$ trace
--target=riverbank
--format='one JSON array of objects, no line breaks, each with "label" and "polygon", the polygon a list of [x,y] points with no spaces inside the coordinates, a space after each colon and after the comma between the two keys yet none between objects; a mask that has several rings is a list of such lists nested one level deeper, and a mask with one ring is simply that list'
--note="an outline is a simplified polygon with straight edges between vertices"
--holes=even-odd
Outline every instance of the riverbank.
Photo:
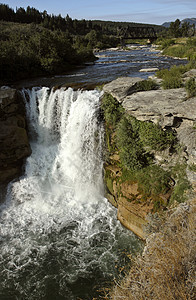
[{"label": "riverbank", "polygon": [[182,38],[183,37],[179,38],[172,38],[162,39],[157,42],[157,47],[158,45],[159,50],[161,50],[162,55],[164,55],[177,58],[185,58],[189,60],[189,61],[193,60],[192,61],[196,60],[196,37]]}]

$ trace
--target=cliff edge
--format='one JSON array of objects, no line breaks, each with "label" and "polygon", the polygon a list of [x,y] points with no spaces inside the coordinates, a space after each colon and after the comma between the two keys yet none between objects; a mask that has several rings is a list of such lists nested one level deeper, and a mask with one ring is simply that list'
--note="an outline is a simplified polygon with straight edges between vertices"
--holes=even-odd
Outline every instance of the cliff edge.
[{"label": "cliff edge", "polygon": [[196,97],[188,97],[185,88],[163,90],[157,80],[152,90],[142,90],[142,78],[135,78],[123,77],[115,80],[103,86],[104,95],[102,100],[102,104],[106,125],[106,157],[105,170],[106,196],[111,203],[117,207],[118,218],[124,226],[130,229],[142,239],[146,239],[146,232],[145,228],[148,223],[148,215],[153,212],[166,210],[169,207],[174,206],[185,200],[187,195],[195,192],[196,180]]}]

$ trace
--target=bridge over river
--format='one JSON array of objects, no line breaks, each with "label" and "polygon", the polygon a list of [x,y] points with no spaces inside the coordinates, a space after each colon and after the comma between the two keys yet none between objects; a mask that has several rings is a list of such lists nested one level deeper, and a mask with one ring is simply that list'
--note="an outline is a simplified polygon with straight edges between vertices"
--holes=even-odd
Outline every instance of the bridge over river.
[{"label": "bridge over river", "polygon": [[149,26],[147,27],[132,27],[126,26],[128,27],[122,27],[118,28],[118,36],[123,44],[125,40],[130,39],[148,39],[150,43],[157,39],[157,35],[155,30],[154,28]]}]

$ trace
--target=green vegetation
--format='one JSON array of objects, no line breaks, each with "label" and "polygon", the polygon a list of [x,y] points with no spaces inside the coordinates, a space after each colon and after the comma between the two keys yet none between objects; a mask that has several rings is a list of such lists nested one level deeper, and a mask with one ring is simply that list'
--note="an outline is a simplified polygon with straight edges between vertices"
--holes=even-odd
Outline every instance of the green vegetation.
[{"label": "green vegetation", "polygon": [[95,60],[95,58],[91,50],[84,48],[77,48],[73,43],[69,35],[61,31],[54,31],[32,24],[28,24],[6,23],[0,23],[0,41],[1,39],[0,48],[0,81],[7,82],[23,78],[47,74],[62,73],[73,67],[86,61]]},{"label": "green vegetation", "polygon": [[196,165],[195,164],[191,164],[190,166],[189,164],[189,170],[193,172],[196,172]]},{"label": "green vegetation", "polygon": [[153,123],[149,122],[145,122],[139,121],[133,117],[129,116],[123,116],[121,120],[118,125],[116,133],[117,146],[120,151],[120,155],[122,164],[128,169],[132,171],[134,170],[138,170],[145,166],[149,164],[152,159],[152,155],[150,153],[151,150],[162,150],[172,145],[176,137],[170,132],[163,131],[163,130]]},{"label": "green vegetation", "polygon": [[114,98],[109,94],[104,94],[103,98],[102,99],[102,104],[101,106],[104,113],[104,118],[106,122],[114,127],[117,125],[121,118],[124,113],[124,110],[121,104]]},{"label": "green vegetation", "polygon": [[137,124],[133,124],[124,116],[121,120],[118,125],[118,128],[116,134],[116,140],[117,146],[120,151],[119,151],[122,164],[128,169],[132,171],[140,169],[146,165],[147,163],[147,156],[142,146],[142,142],[140,141],[138,132],[137,128],[132,127]]},{"label": "green vegetation", "polygon": [[177,201],[179,203],[184,202],[186,199],[186,191],[188,191],[191,187],[191,186],[187,178],[186,171],[187,164],[178,164],[171,169],[171,173],[176,182],[175,186],[170,199],[170,204],[171,204],[175,201]]},{"label": "green vegetation", "polygon": [[[165,69],[163,69],[156,72],[157,77],[161,78],[163,79],[162,86],[165,89],[178,88],[183,87],[182,75],[186,72],[196,67],[196,63],[195,61],[191,61],[186,65],[173,66],[169,69],[171,70]],[[194,80],[190,79],[185,85],[188,95],[188,97],[191,97],[195,95],[195,84]]]},{"label": "green vegetation", "polygon": [[191,78],[187,80],[185,84],[186,92],[187,90],[188,97],[191,97],[196,96],[196,82],[194,78]]},{"label": "green vegetation", "polygon": [[187,38],[176,38],[170,39],[172,38],[167,38],[159,39],[157,42],[158,45],[160,45],[160,49],[163,50],[163,55],[171,56],[173,57],[186,58],[191,61],[192,61],[196,60],[196,38],[194,37],[191,37]]},{"label": "green vegetation", "polygon": [[170,89],[181,88],[183,85],[182,79],[177,77],[169,77],[171,76],[167,77],[163,80],[162,85],[163,89]]},{"label": "green vegetation", "polygon": [[138,82],[137,85],[137,91],[143,91],[154,90],[158,88],[158,86],[156,82],[153,80],[149,79],[147,80],[143,80]]}]

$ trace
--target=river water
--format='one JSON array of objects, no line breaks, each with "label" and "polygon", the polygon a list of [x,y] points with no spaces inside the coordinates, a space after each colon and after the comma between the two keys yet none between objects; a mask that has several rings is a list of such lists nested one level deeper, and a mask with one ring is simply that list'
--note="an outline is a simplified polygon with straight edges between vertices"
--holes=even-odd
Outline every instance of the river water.
[{"label": "river water", "polygon": [[154,72],[140,72],[141,69],[148,68],[169,68],[173,65],[184,64],[187,62],[185,59],[177,59],[161,56],[159,52],[155,49],[149,46],[130,46],[130,50],[128,51],[110,49],[106,51],[95,53],[98,59],[95,63],[84,67],[80,67],[76,70],[67,73],[63,75],[59,75],[48,77],[37,78],[30,80],[23,80],[15,84],[19,88],[25,87],[44,86],[52,87],[55,86],[71,86],[75,88],[83,87],[92,88],[115,79],[120,76],[141,77],[145,79],[149,76],[154,74]]},{"label": "river water", "polygon": [[[67,300],[100,298],[104,293],[102,288],[109,287],[112,281],[125,271],[123,267],[129,260],[128,255],[136,253],[141,250],[142,244],[134,234],[122,227],[116,219],[116,209],[110,205],[104,197],[103,174],[103,147],[104,133],[103,126],[100,116],[100,102],[101,92],[95,89],[86,91],[64,88],[52,89],[48,87],[35,87],[31,89],[23,89],[22,93],[24,98],[29,126],[32,155],[27,159],[24,174],[20,179],[12,182],[8,187],[6,201],[0,206],[0,229],[1,233],[0,240],[1,249],[0,254],[0,300],[6,300],[18,299],[25,300]],[[40,79],[39,84],[48,86],[52,84],[64,85],[101,83],[115,78],[121,75],[138,76],[139,68],[166,66],[170,64],[170,59],[159,57],[148,48],[128,52],[122,51],[108,51],[99,53],[99,59],[95,65],[84,68],[63,76],[46,79]],[[28,86],[35,83],[28,81]]]}]

